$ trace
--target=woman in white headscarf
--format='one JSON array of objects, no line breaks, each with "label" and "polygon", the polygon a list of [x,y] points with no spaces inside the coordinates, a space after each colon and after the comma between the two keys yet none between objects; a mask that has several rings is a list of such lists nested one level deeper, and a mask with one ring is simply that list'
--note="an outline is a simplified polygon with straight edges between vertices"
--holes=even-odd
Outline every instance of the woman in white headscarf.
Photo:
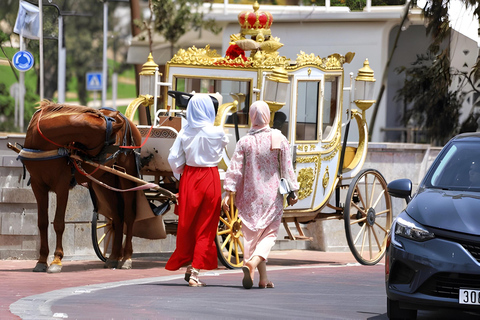
[{"label": "woman in white headscarf", "polygon": [[[259,288],[273,288],[274,284],[267,278],[266,261],[277,237],[283,211],[283,196],[278,191],[281,177],[286,178],[291,184],[292,190],[299,190],[291,159],[289,142],[278,130],[269,128],[270,112],[268,105],[263,101],[257,101],[252,104],[249,112],[251,127],[249,133],[238,141],[224,180],[224,189],[228,192],[222,204],[225,211],[229,210],[230,197],[235,193],[235,203],[242,221],[242,230],[244,237],[244,265],[242,269],[244,273],[243,286],[248,289],[252,287],[255,269],[259,271]],[[296,195],[294,199],[289,198],[289,204],[293,205],[298,201]]]},{"label": "woman in white headscarf", "polygon": [[178,201],[177,205],[178,225],[176,240],[176,249],[166,264],[165,269],[175,271],[186,265],[185,279],[191,287],[206,286],[199,278],[200,269],[212,270],[218,268],[216,247],[214,242],[221,208],[221,184],[217,165],[221,161],[223,150],[228,142],[228,138],[221,127],[214,126],[215,112],[212,100],[208,94],[195,94],[189,101],[187,107],[187,124],[179,133],[170,151],[168,160],[173,172],[181,176],[180,180]]}]

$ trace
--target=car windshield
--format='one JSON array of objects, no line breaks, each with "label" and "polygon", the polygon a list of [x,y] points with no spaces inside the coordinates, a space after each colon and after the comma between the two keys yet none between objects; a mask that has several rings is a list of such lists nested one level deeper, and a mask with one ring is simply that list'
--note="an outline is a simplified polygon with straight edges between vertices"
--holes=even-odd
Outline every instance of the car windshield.
[{"label": "car windshield", "polygon": [[434,163],[432,168],[426,178],[424,182],[425,187],[467,191],[465,190],[476,191],[480,191],[480,145],[478,142],[466,141],[457,141],[446,146]]}]

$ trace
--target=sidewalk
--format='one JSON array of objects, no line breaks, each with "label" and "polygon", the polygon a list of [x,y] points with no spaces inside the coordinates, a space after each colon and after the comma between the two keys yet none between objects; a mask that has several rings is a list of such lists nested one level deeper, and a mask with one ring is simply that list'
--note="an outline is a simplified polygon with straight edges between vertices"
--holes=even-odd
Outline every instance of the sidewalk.
[{"label": "sidewalk", "polygon": [[[163,268],[171,254],[160,254],[154,257],[141,257],[133,259],[133,269],[129,270],[112,269],[103,269],[103,263],[99,260],[75,261],[63,261],[63,268],[60,274],[37,273],[31,272],[37,262],[32,260],[0,260],[0,281],[3,290],[0,290],[0,319],[19,319],[18,317],[10,313],[9,306],[13,303],[22,298],[65,288],[146,278],[177,275],[183,274],[185,270],[181,269],[174,272],[168,271]],[[343,265],[356,262],[353,256],[350,252],[337,253],[305,250],[290,250],[286,251],[271,251],[268,264],[270,267],[279,266],[324,265]],[[219,270],[226,270],[225,266],[219,265]]]}]

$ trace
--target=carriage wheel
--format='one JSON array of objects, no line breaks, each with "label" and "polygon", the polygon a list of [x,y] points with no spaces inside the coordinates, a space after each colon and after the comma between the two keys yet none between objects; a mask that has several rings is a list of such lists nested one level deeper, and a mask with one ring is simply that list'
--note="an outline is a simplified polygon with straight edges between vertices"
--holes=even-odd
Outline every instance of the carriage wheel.
[{"label": "carriage wheel", "polygon": [[112,219],[106,217],[101,215],[94,211],[91,224],[92,238],[92,242],[94,250],[97,256],[101,261],[105,262],[110,254],[112,249],[115,232],[113,226]]},{"label": "carriage wheel", "polygon": [[343,214],[346,232],[347,241],[351,251],[358,262],[364,265],[374,265],[382,259],[386,249],[386,243],[392,220],[392,215],[391,198],[387,191],[387,183],[381,174],[377,170],[369,169],[365,169],[358,174],[351,182],[348,190]]},{"label": "carriage wheel", "polygon": [[243,266],[243,234],[241,230],[242,226],[242,222],[238,215],[238,209],[231,202],[230,208],[230,212],[225,212],[222,210],[215,240],[218,258],[223,265],[230,269],[239,268]]}]

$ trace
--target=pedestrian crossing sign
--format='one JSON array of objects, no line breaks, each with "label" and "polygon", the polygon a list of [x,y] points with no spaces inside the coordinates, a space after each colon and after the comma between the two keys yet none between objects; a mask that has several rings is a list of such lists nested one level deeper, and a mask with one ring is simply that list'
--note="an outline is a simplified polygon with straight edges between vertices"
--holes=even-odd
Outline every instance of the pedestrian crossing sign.
[{"label": "pedestrian crossing sign", "polygon": [[102,89],[102,73],[98,72],[88,72],[86,78],[86,90],[89,91],[101,91]]}]

